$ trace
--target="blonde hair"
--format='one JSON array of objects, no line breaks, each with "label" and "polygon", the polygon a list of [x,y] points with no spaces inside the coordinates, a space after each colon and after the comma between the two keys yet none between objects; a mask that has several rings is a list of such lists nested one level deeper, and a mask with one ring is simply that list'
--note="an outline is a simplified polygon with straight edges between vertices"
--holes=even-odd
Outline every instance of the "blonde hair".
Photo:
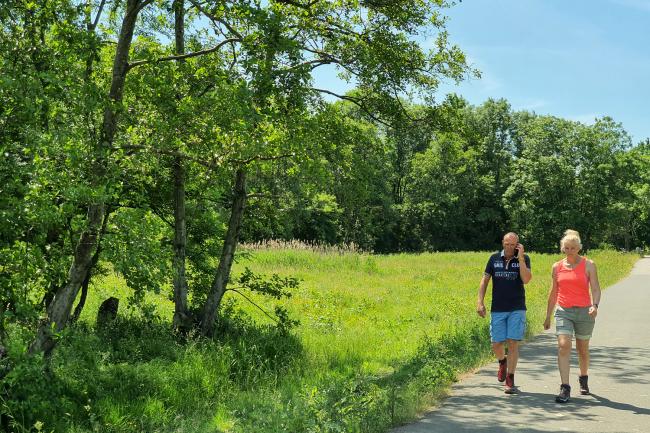
[{"label": "blonde hair", "polygon": [[567,242],[572,242],[576,243],[579,247],[581,249],[582,249],[582,245],[580,236],[578,231],[570,229],[567,229],[564,233],[564,235],[560,242],[561,250],[561,252],[564,252],[564,247]]}]

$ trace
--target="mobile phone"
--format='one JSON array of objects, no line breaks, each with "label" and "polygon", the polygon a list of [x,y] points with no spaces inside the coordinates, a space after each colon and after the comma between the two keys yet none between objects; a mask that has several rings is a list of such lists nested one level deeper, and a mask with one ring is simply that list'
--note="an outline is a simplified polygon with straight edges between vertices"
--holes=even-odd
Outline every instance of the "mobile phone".
[{"label": "mobile phone", "polygon": [[517,247],[514,252],[514,256],[517,257],[518,257],[519,251],[519,250]]}]

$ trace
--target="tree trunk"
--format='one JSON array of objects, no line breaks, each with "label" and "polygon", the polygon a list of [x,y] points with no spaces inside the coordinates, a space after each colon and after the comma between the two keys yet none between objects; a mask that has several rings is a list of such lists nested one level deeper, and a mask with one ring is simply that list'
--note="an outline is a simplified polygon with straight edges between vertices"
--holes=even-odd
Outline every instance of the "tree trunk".
[{"label": "tree trunk", "polygon": [[175,221],[174,254],[173,264],[174,270],[173,280],[174,290],[174,300],[175,308],[173,320],[173,327],[177,330],[184,330],[189,328],[191,319],[187,307],[187,302],[188,290],[185,270],[186,250],[186,225],[185,202],[185,171],[183,165],[183,161],[181,157],[176,157],[174,163],[174,185],[175,207],[174,213]]},{"label": "tree trunk", "polygon": [[90,266],[82,283],[80,299],[71,318],[71,323],[75,323],[83,310],[87,297],[89,283],[92,277],[92,272],[98,263],[101,252],[101,242],[106,232],[109,216],[112,210],[108,209],[104,217],[95,252],[92,257]]},{"label": "tree trunk", "polygon": [[[174,193],[174,216],[175,226],[173,272],[174,300],[175,308],[173,320],[173,329],[183,331],[188,330],[191,326],[191,318],[187,307],[188,288],[186,276],[186,249],[187,241],[185,195],[185,178],[186,174],[182,157],[177,156],[173,163]],[[177,56],[185,53],[184,34],[184,0],[174,0],[173,4],[175,19],[175,50]],[[180,93],[176,100],[182,99]],[[183,65],[183,59],[178,64]]]},{"label": "tree trunk", "polygon": [[184,36],[184,0],[174,0],[173,6],[175,15],[175,50],[177,55],[185,53]]},{"label": "tree trunk", "polygon": [[[82,284],[81,288],[81,292],[80,299],[71,317],[70,322],[73,324],[77,322],[84,307],[87,297],[89,284],[91,277],[93,265],[91,267],[88,271],[88,273]],[[98,256],[96,252],[93,257]]]},{"label": "tree trunk", "polygon": [[[98,237],[105,215],[105,206],[104,199],[100,193],[95,202],[89,205],[87,213],[87,226],[81,235],[75,250],[73,261],[68,276],[66,284],[56,292],[54,299],[47,308],[47,317],[40,323],[35,339],[30,346],[29,350],[31,354],[42,352],[47,355],[56,345],[52,332],[58,332],[65,328],[71,313],[72,306],[80,288],[89,271],[92,261],[92,256],[96,249]],[[113,65],[111,87],[109,93],[109,102],[105,109],[100,139],[95,148],[95,157],[92,167],[91,178],[93,187],[101,189],[105,182],[106,168],[106,153],[113,143],[117,126],[118,106],[122,99],[125,80],[128,69],[128,56],[138,15],[146,0],[128,0],[120,32]]]},{"label": "tree trunk", "polygon": [[212,334],[217,313],[219,306],[227,286],[238,240],[246,197],[246,173],[244,168],[238,168],[236,175],[232,207],[231,214],[220,260],[210,291],[203,310],[201,324],[201,334],[205,336],[211,336]]}]

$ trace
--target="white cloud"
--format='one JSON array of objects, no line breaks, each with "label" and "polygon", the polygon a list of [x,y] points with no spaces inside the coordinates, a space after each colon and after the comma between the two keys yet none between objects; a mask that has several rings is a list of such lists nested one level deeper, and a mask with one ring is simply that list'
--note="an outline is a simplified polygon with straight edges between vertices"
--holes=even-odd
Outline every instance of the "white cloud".
[{"label": "white cloud", "polygon": [[520,104],[518,104],[518,110],[533,111],[541,109],[548,106],[549,102],[543,99],[537,99],[535,100],[525,101],[524,103]]},{"label": "white cloud", "polygon": [[650,12],[650,1],[646,0],[612,0],[613,3],[623,6],[627,7],[632,8],[646,12]]},{"label": "white cloud", "polygon": [[601,115],[594,113],[589,113],[587,114],[569,115],[566,117],[570,120],[576,121],[587,125],[593,125],[595,122],[596,118],[601,117],[603,117]]}]

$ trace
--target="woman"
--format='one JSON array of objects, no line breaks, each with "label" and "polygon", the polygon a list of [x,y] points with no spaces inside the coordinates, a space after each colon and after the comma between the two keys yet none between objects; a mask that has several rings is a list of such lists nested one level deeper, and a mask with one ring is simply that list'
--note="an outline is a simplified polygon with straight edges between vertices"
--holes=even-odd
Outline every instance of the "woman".
[{"label": "woman", "polygon": [[561,241],[561,251],[567,256],[552,266],[552,286],[549,294],[546,318],[544,324],[544,329],[549,329],[551,313],[557,304],[555,312],[556,332],[558,344],[558,364],[561,380],[560,392],[556,398],[556,402],[563,403],[569,401],[571,388],[569,383],[570,355],[572,347],[572,338],[575,333],[580,372],[579,381],[581,395],[589,394],[588,379],[589,355],[589,344],[598,310],[601,293],[595,264],[585,257],[579,255],[582,246],[578,231],[567,229]]}]

